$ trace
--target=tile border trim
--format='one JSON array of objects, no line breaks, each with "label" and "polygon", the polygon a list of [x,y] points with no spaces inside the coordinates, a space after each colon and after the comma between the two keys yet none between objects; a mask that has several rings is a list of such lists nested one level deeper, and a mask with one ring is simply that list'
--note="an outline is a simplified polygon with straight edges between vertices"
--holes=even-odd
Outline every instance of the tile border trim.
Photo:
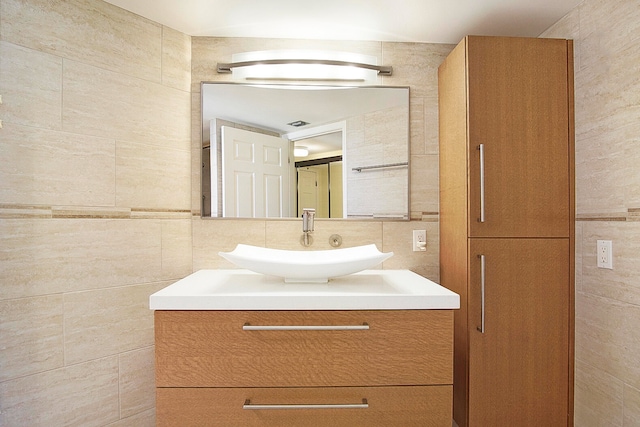
[{"label": "tile border trim", "polygon": [[0,219],[136,219],[140,218],[151,219],[191,219],[191,209],[136,208],[108,207],[62,206],[28,205],[18,204],[0,204]]}]

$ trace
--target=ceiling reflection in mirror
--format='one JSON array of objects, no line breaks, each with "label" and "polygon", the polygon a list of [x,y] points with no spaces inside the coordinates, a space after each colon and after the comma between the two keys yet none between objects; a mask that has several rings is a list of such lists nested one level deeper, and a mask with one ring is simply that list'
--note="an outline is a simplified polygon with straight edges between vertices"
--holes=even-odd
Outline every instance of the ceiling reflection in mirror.
[{"label": "ceiling reflection in mirror", "polygon": [[297,217],[303,208],[315,208],[317,218],[387,219],[409,220],[409,87],[351,86],[258,85],[233,83],[202,83],[202,217],[265,218]]}]

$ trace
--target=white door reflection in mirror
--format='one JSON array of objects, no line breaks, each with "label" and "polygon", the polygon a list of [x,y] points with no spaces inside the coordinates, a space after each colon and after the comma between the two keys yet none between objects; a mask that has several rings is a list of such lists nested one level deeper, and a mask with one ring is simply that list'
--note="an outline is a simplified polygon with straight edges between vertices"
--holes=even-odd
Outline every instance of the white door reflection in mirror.
[{"label": "white door reflection in mirror", "polygon": [[248,131],[231,127],[222,126],[222,178],[223,216],[228,217],[263,218],[286,217],[290,216],[289,175],[289,142],[285,139]]}]

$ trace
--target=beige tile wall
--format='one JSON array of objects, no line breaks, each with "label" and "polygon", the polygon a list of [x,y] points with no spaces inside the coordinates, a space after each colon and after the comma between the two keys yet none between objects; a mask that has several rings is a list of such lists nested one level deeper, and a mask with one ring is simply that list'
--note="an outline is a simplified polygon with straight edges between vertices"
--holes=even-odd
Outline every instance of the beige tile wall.
[{"label": "beige tile wall", "polygon": [[[578,220],[576,228],[576,353],[575,425],[588,427],[606,425],[627,427],[640,425],[640,235],[640,109],[640,9],[637,0],[586,0],[546,32],[543,36],[573,38],[575,43],[576,143],[576,205]],[[596,264],[596,239],[613,240],[613,270],[597,269]]]},{"label": "beige tile wall", "polygon": [[[197,159],[200,155],[201,140],[200,103],[200,81],[222,81],[230,79],[229,75],[220,75],[215,72],[217,62],[231,62],[232,53],[259,50],[284,49],[324,49],[354,52],[377,56],[385,65],[393,65],[394,74],[390,77],[379,77],[379,84],[410,87],[411,157],[411,215],[413,222],[317,220],[312,249],[330,249],[329,236],[335,233],[343,236],[343,248],[375,242],[382,251],[393,251],[395,255],[384,263],[384,268],[408,268],[434,280],[439,280],[437,215],[438,209],[437,68],[454,46],[415,43],[345,42],[306,40],[258,39],[240,39],[194,37],[192,45],[192,114],[194,123],[192,129],[192,158]],[[304,249],[300,244],[301,224],[299,220],[277,220],[265,221],[222,219],[199,219],[198,190],[192,192],[194,219],[194,270],[205,268],[233,267],[218,256],[216,252],[232,250],[237,243],[261,245],[290,249]],[[427,229],[428,252],[416,253],[411,251],[412,229]],[[200,163],[194,161],[192,189],[200,189]]]},{"label": "beige tile wall", "polygon": [[[151,313],[144,307],[147,294],[199,268],[229,267],[216,254],[240,242],[298,249],[299,223],[293,220],[199,220],[200,80],[222,80],[213,70],[216,62],[228,62],[234,52],[297,47],[354,51],[377,56],[394,67],[394,76],[379,83],[411,86],[411,222],[318,221],[315,248],[327,249],[329,234],[342,234],[345,247],[372,242],[397,254],[383,268],[408,268],[438,280],[437,113],[436,68],[453,46],[407,43],[192,38],[97,0],[0,0],[0,113],[4,126],[0,133],[0,405],[3,425],[154,425]],[[639,261],[640,220],[640,170],[638,65],[640,61],[639,12],[636,0],[587,0],[544,34],[576,39],[576,169],[578,222],[576,228],[576,425],[637,425],[640,418],[640,374],[636,354],[640,354]],[[596,238],[614,240],[614,271],[593,269]],[[428,252],[415,254],[408,249],[412,228],[427,228]]]},{"label": "beige tile wall", "polygon": [[[379,83],[411,86],[411,161],[437,167],[436,68],[452,46],[393,43],[210,39],[192,38],[97,0],[46,1],[42,0],[0,0],[0,113],[4,126],[0,134],[0,407],[3,425],[141,425],[154,425],[153,333],[151,312],[147,308],[148,294],[200,268],[228,267],[216,253],[240,242],[299,249],[299,221],[290,220],[199,220],[200,81],[221,79],[213,70],[217,61],[229,61],[232,52],[276,48],[330,48],[376,55],[394,66],[396,77]],[[413,171],[411,215],[422,223],[318,221],[314,249],[327,248],[330,234],[342,234],[345,247],[374,242],[383,250],[397,253],[384,268],[410,268],[430,278],[438,279],[437,170]],[[411,229],[418,227],[428,229],[428,252],[410,253]]]},{"label": "beige tile wall", "polygon": [[155,424],[153,317],[148,307],[148,295],[192,272],[191,203],[191,38],[98,0],[0,0],[0,118],[4,122],[0,134],[0,426],[101,426],[105,425],[150,426]]}]

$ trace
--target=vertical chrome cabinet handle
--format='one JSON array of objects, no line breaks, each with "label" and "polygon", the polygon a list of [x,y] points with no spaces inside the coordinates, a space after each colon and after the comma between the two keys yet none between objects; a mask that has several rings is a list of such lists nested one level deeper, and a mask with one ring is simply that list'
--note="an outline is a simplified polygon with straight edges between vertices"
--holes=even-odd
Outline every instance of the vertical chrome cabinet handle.
[{"label": "vertical chrome cabinet handle", "polygon": [[479,222],[484,223],[485,221],[485,165],[484,144],[480,144],[478,147],[479,152],[480,166],[480,216],[478,220]]},{"label": "vertical chrome cabinet handle", "polygon": [[486,268],[485,255],[479,255],[481,266],[481,326],[476,328],[480,333],[485,333],[485,284]]}]

